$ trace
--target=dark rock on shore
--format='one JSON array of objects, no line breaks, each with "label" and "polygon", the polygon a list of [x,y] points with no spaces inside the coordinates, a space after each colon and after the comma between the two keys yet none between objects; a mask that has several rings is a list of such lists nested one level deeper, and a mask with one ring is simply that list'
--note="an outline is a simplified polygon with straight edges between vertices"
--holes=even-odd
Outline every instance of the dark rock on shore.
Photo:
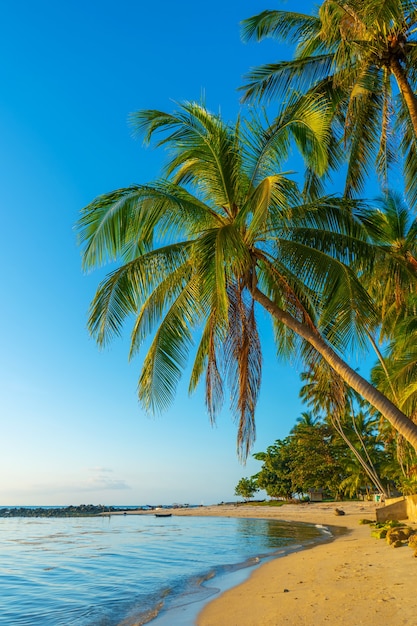
[{"label": "dark rock on shore", "polygon": [[78,506],[56,507],[47,508],[43,507],[18,507],[0,508],[0,518],[19,517],[74,517],[93,516],[105,513],[112,513],[124,510],[117,507],[106,506],[102,505],[83,504]]}]

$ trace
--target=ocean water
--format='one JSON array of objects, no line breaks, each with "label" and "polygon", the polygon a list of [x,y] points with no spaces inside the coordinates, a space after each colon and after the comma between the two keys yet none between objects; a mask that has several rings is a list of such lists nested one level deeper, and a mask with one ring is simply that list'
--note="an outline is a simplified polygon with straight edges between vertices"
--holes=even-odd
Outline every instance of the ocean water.
[{"label": "ocean water", "polygon": [[107,517],[75,518],[0,518],[0,626],[136,626],[146,623],[181,604],[199,602],[212,593],[204,582],[254,564],[265,558],[323,539],[323,529],[301,524],[297,525],[271,520],[236,518],[174,516],[161,519],[151,515],[116,515]]}]

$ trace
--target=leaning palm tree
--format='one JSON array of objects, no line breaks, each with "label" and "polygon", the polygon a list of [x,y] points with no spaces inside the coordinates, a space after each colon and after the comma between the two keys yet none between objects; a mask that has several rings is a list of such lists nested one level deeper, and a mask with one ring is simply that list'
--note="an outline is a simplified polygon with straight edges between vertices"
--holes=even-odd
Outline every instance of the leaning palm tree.
[{"label": "leaning palm tree", "polygon": [[148,139],[161,132],[159,143],[170,151],[165,177],[150,185],[136,185],[100,196],[84,209],[78,225],[86,270],[110,260],[121,264],[103,280],[90,307],[89,330],[101,346],[120,333],[127,316],[134,316],[130,355],[135,355],[146,338],[153,337],[143,363],[138,385],[139,397],[146,409],[157,411],[167,407],[189,358],[193,357],[189,387],[191,392],[205,375],[206,405],[213,420],[222,405],[225,384],[231,388],[232,408],[239,421],[238,448],[245,457],[254,438],[254,415],[261,379],[261,342],[257,327],[256,304],[269,313],[275,325],[275,334],[279,350],[303,348],[301,353],[318,352],[343,379],[374,406],[417,448],[417,426],[340,357],[354,342],[365,343],[367,327],[377,323],[374,305],[349,266],[349,261],[366,259],[361,268],[362,273],[368,269],[374,251],[362,226],[355,216],[353,203],[329,197],[302,204],[295,183],[279,172],[293,133],[311,156],[321,143],[316,141],[321,117],[311,118],[311,108],[300,110],[293,120],[265,130],[257,119],[231,126],[196,103],[184,103],[177,112],[141,111],[133,116],[134,127]]},{"label": "leaning palm tree", "polygon": [[312,16],[290,11],[265,11],[242,22],[244,39],[273,37],[286,43],[297,43],[293,60],[272,63],[253,69],[244,88],[246,100],[295,99],[300,93],[327,99],[333,110],[333,129],[336,135],[343,140],[349,156],[346,186],[346,194],[361,190],[368,174],[372,172],[375,161],[382,180],[386,181],[388,168],[396,159],[397,152],[402,154],[407,189],[410,203],[415,206],[417,199],[417,100],[415,94],[417,87],[417,10],[414,2],[407,0],[325,0]]}]

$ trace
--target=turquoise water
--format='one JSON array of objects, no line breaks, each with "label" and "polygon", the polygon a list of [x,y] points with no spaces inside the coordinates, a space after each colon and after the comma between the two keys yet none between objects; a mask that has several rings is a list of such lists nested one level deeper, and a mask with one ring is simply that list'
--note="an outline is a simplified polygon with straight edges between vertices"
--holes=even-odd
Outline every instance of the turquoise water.
[{"label": "turquoise water", "polygon": [[262,558],[320,540],[323,536],[322,530],[310,525],[297,525],[275,521],[236,518],[182,517],[157,518],[152,515],[118,515],[109,517],[77,518],[13,518],[0,520],[0,624],[10,626],[135,626],[148,622],[150,618],[175,606],[179,602],[201,601],[209,592],[205,591],[204,581],[255,563]]}]

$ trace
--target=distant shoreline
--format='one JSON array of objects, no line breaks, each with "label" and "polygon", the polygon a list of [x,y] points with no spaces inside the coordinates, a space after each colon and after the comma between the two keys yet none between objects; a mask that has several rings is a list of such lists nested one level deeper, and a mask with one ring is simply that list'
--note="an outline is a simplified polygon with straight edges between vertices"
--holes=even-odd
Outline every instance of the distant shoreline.
[{"label": "distant shoreline", "polygon": [[81,504],[82,505],[58,506],[0,506],[0,518],[23,517],[55,517],[59,518],[74,517],[100,516],[117,515],[134,515],[151,514],[160,511],[176,512],[183,509],[193,509],[200,508],[200,505],[190,505],[156,506],[152,505],[134,506],[116,506]]},{"label": "distant shoreline", "polygon": [[67,506],[45,507],[41,506],[11,507],[0,507],[0,518],[25,517],[55,517],[59,518],[97,516],[104,514],[123,513],[124,509],[120,509],[117,507],[109,507],[101,505],[83,505]]}]

